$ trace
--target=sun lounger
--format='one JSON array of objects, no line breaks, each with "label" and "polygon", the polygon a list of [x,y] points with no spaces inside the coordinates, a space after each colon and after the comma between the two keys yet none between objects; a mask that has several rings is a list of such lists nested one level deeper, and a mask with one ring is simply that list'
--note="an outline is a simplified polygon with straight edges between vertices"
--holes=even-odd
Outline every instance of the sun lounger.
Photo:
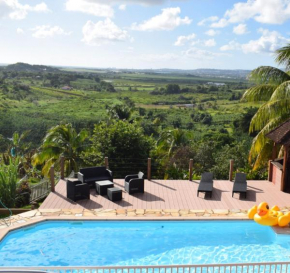
[{"label": "sun lounger", "polygon": [[199,192],[203,192],[207,193],[208,192],[210,193],[210,197],[212,197],[213,183],[213,174],[209,172],[205,172],[207,173],[203,173],[201,178],[197,193],[197,196],[199,196]]},{"label": "sun lounger", "polygon": [[236,173],[233,187],[232,194],[232,198],[235,192],[236,193],[244,193],[245,199],[247,196],[247,187],[246,174],[244,173]]}]

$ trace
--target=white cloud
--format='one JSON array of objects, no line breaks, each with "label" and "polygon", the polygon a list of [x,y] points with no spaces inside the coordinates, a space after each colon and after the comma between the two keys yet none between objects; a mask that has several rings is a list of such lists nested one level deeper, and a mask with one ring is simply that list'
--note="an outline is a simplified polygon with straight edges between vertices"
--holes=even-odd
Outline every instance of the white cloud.
[{"label": "white cloud", "polygon": [[174,29],[179,26],[184,25],[188,25],[190,24],[192,20],[187,17],[187,16],[183,18],[179,17],[180,12],[181,14],[181,9],[178,7],[174,8],[168,8],[162,9],[162,13],[147,20],[140,24],[134,23],[131,28],[135,30],[146,31],[165,30],[169,31]]},{"label": "white cloud", "polygon": [[229,56],[228,54],[222,53],[218,53],[202,49],[196,48],[193,47],[183,52],[183,56],[184,54],[187,58],[188,57],[195,59],[210,60],[217,58],[215,57]]},{"label": "white cloud", "polygon": [[262,52],[271,53],[278,49],[279,48],[290,42],[290,39],[288,39],[282,36],[279,32],[275,31],[272,31],[265,29],[260,28],[259,31],[262,35],[259,39],[255,40],[252,40],[245,44],[242,44],[242,49],[244,53],[260,53]]},{"label": "white cloud", "polygon": [[24,34],[24,30],[20,28],[17,28],[16,32],[19,34]]},{"label": "white cloud", "polygon": [[193,41],[191,44],[191,46],[195,46],[200,45],[198,46],[212,47],[216,46],[216,42],[215,39],[201,40],[200,39]]},{"label": "white cloud", "polygon": [[233,33],[237,34],[238,35],[242,35],[247,33],[247,25],[245,24],[240,24],[236,26],[233,28]]},{"label": "white cloud", "polygon": [[197,36],[193,33],[187,36],[179,36],[174,44],[176,46],[182,46],[187,42],[194,39]]},{"label": "white cloud", "polygon": [[29,12],[48,12],[49,10],[46,4],[43,2],[34,6],[31,6],[27,4],[24,5],[18,2],[20,1],[17,0],[0,0],[0,18],[7,17],[7,15],[10,19],[19,20],[25,19]]},{"label": "white cloud", "polygon": [[217,28],[222,28],[226,26],[231,23],[241,23],[246,21],[252,19],[260,23],[271,24],[282,24],[290,19],[290,0],[248,0],[245,2],[241,2],[235,3],[232,9],[226,11],[224,17],[217,22],[212,23],[210,27]]},{"label": "white cloud", "polygon": [[212,16],[207,18],[206,18],[202,20],[199,22],[198,23],[199,26],[203,26],[207,24],[206,23],[210,22],[214,22],[218,20],[220,18],[216,16]]},{"label": "white cloud", "polygon": [[229,22],[225,19],[223,18],[218,21],[211,24],[210,27],[215,28],[223,28],[229,24]]},{"label": "white cloud", "polygon": [[87,22],[83,27],[82,31],[83,33],[83,37],[82,41],[88,45],[100,45],[104,43],[119,41],[124,41],[128,40],[132,42],[133,40],[125,30],[123,30],[116,25],[108,18],[103,21],[99,21],[95,24],[91,21],[87,21]]},{"label": "white cloud", "polygon": [[33,32],[32,36],[36,38],[43,38],[52,37],[58,35],[69,35],[72,33],[70,32],[65,32],[61,27],[57,26],[41,25],[42,26],[38,26],[33,29],[32,28]]},{"label": "white cloud", "polygon": [[204,41],[204,45],[207,47],[212,47],[216,46],[216,42],[215,39],[211,39]]},{"label": "white cloud", "polygon": [[121,4],[119,7],[119,10],[126,10],[126,5],[125,4]]},{"label": "white cloud", "polygon": [[204,33],[209,36],[214,36],[219,34],[221,32],[213,29],[210,29]]},{"label": "white cloud", "polygon": [[241,45],[237,42],[233,40],[232,42],[231,40],[228,44],[221,47],[220,48],[221,51],[226,51],[237,50],[241,48]]},{"label": "white cloud", "polygon": [[[101,17],[107,17],[112,18],[114,15],[114,11],[113,6],[118,5],[119,10],[125,10],[127,5],[131,4],[134,5],[141,5],[146,6],[161,5],[170,0],[66,0],[65,6],[67,11],[75,11],[90,14]],[[183,0],[173,0],[176,1],[185,1]],[[15,1],[13,0],[4,0],[7,1]]]},{"label": "white cloud", "polygon": [[259,39],[255,40],[251,40],[247,43],[243,44],[237,43],[239,42],[233,41],[229,42],[229,44],[225,45],[220,48],[221,51],[240,50],[247,54],[248,53],[272,53],[279,48],[290,42],[290,39],[288,39],[282,36],[279,32],[275,31],[271,31],[266,29],[260,29],[258,30],[262,35]]},{"label": "white cloud", "polygon": [[102,4],[111,5],[129,4],[136,5],[152,6],[164,4],[165,2],[169,2],[169,1],[173,2],[173,1],[177,2],[181,2],[185,0],[86,0],[89,2]]},{"label": "white cloud", "polygon": [[242,22],[251,18],[252,18],[258,22],[262,23],[273,24],[281,24],[290,18],[290,4],[289,0],[249,0],[245,3],[241,2],[234,4],[233,9],[229,10],[225,13],[225,17],[228,17],[229,22],[233,23]]},{"label": "white cloud", "polygon": [[66,5],[65,3],[66,10],[71,11],[76,11],[94,15],[94,16],[105,17],[112,17],[114,16],[114,12],[113,8],[108,5],[104,4],[96,3],[94,3],[98,1],[82,0],[67,0]]}]

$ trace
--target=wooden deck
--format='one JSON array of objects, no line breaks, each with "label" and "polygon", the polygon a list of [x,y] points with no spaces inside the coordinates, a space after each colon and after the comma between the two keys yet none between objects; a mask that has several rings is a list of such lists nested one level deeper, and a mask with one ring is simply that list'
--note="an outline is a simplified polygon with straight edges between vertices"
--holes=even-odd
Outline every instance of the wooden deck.
[{"label": "wooden deck", "polygon": [[[271,182],[265,181],[248,181],[248,188],[247,199],[236,194],[232,198],[232,190],[233,182],[222,180],[215,180],[212,198],[208,197],[201,193],[197,196],[198,181],[176,180],[159,180],[145,181],[145,194],[141,193],[130,195],[123,190],[123,201],[115,202],[108,200],[106,196],[96,195],[95,190],[91,189],[91,200],[81,200],[76,203],[66,198],[66,181],[60,180],[56,187],[56,191],[48,196],[40,207],[42,209],[119,209],[124,208],[128,209],[132,208],[137,209],[248,209],[254,205],[264,201],[271,206],[276,205],[283,207],[290,206],[290,194],[279,191]],[[123,189],[123,180],[115,179],[114,182],[115,186]]]}]

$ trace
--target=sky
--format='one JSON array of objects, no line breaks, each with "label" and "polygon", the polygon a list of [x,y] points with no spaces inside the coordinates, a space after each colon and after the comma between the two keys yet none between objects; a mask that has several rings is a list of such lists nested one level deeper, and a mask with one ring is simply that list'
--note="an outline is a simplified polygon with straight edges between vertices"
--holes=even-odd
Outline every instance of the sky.
[{"label": "sky", "polygon": [[273,51],[290,43],[290,0],[144,0],[0,0],[0,63],[12,63],[21,62],[48,65],[105,68],[152,69],[164,68],[181,69],[213,68],[218,69],[251,69],[264,65],[276,66]]}]

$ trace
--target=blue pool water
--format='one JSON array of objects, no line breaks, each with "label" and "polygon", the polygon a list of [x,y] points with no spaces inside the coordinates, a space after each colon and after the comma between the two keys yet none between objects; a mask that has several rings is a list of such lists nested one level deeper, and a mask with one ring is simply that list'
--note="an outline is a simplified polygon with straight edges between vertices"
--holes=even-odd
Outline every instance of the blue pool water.
[{"label": "blue pool water", "polygon": [[98,266],[121,265],[154,265],[187,264],[238,263],[253,262],[290,261],[290,236],[284,235],[276,235],[271,228],[262,226],[250,221],[134,221],[101,221],[85,221],[81,222],[73,221],[49,221],[9,233],[0,243],[0,266]]}]

